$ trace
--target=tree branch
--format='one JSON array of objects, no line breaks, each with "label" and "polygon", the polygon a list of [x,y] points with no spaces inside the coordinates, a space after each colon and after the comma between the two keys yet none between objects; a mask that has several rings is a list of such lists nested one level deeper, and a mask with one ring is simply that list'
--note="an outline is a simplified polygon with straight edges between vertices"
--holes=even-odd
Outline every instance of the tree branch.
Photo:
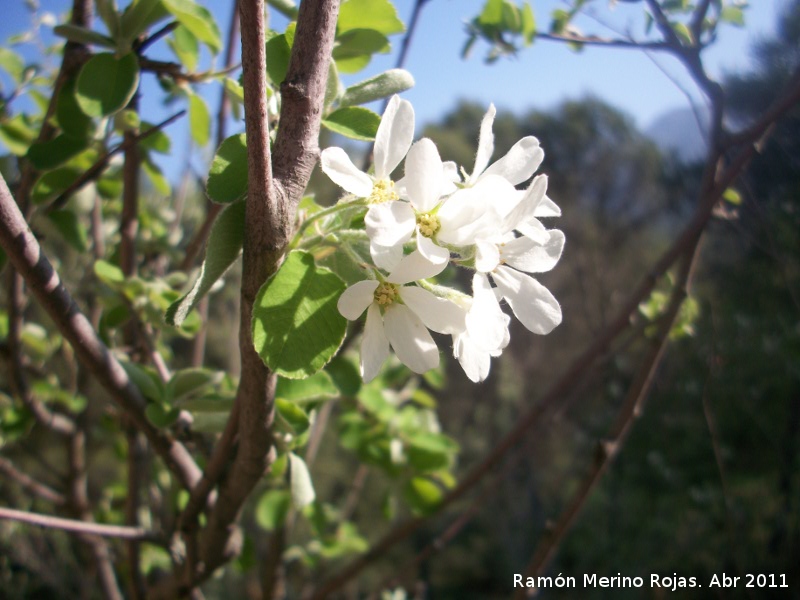
[{"label": "tree branch", "polygon": [[2,507],[0,507],[0,519],[7,519],[51,529],[56,529],[76,533],[123,539],[132,539],[150,542],[161,545],[165,545],[165,541],[162,536],[139,527],[132,527],[98,524],[34,513]]},{"label": "tree branch", "polygon": [[37,481],[25,473],[18,470],[12,462],[0,456],[0,472],[9,479],[15,482],[27,492],[46,501],[50,502],[57,506],[65,505],[66,500],[63,494]]},{"label": "tree branch", "polygon": [[136,386],[131,382],[122,366],[102,342],[63,284],[25,221],[9,191],[5,181],[0,175],[0,243],[14,266],[24,278],[28,286],[64,337],[69,341],[80,361],[131,417],[139,429],[146,435],[156,451],[164,460],[168,467],[185,487],[192,488],[200,478],[200,470],[184,446],[153,426],[144,415],[145,400]]}]

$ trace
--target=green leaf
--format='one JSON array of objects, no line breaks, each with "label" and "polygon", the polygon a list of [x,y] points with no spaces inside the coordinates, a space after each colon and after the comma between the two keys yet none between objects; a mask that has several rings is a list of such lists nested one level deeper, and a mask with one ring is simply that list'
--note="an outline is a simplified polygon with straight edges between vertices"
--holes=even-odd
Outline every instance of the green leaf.
[{"label": "green leaf", "polygon": [[339,76],[338,68],[335,61],[330,61],[328,76],[326,84],[326,90],[323,103],[325,112],[328,108],[340,98],[344,91],[344,87]]},{"label": "green leaf", "polygon": [[152,184],[156,192],[163,196],[171,196],[171,185],[161,170],[149,157],[145,155],[141,164],[143,172],[145,173]]},{"label": "green leaf", "polygon": [[160,428],[166,428],[172,425],[177,419],[180,413],[180,409],[174,408],[167,408],[155,403],[151,403],[146,406],[145,410],[145,414],[152,424]]},{"label": "green leaf", "polygon": [[139,78],[139,69],[137,57],[134,53],[129,53],[118,59],[111,53],[100,53],[90,58],[81,70],[77,80],[76,93],[77,101],[84,113],[92,117],[101,117],[110,115],[124,108],[133,96],[138,86]]},{"label": "green leaf", "polygon": [[0,139],[6,146],[11,153],[18,156],[24,156],[36,138],[36,132],[25,115],[20,114],[4,122],[0,123]]},{"label": "green leaf", "polygon": [[719,17],[720,21],[725,22],[738,27],[744,27],[745,25],[744,11],[740,7],[734,6],[725,6],[722,10]]},{"label": "green leaf", "polygon": [[165,318],[168,324],[179,327],[184,321],[191,310],[210,289],[217,280],[222,276],[238,257],[241,251],[244,235],[245,202],[237,202],[226,208],[217,219],[211,231],[207,245],[205,258],[198,277],[190,291],[168,308]]},{"label": "green leaf", "polygon": [[85,252],[89,247],[87,231],[74,211],[66,210],[53,210],[47,216],[50,221],[54,224],[56,229],[65,240],[75,249],[80,252]]},{"label": "green leaf", "polygon": [[25,71],[25,64],[21,56],[10,49],[0,47],[0,68],[6,71],[17,84],[21,83],[23,79]]},{"label": "green leaf", "polygon": [[197,394],[216,382],[221,378],[219,373],[209,369],[199,368],[189,368],[176,371],[167,384],[166,395],[170,402],[186,398]]},{"label": "green leaf", "polygon": [[130,362],[124,361],[121,364],[131,380],[146,398],[156,403],[161,403],[164,397],[163,386],[160,379],[153,369]]},{"label": "green leaf", "polygon": [[315,500],[316,496],[309,472],[306,464],[303,459],[293,453],[289,453],[291,499],[294,507],[299,510],[310,504]]},{"label": "green leaf", "polygon": [[117,289],[118,285],[124,283],[126,278],[122,270],[118,267],[104,260],[97,260],[94,264],[94,273],[101,281],[113,289]]},{"label": "green leaf", "polygon": [[672,22],[671,26],[673,30],[682,43],[690,46],[694,44],[694,39],[692,34],[688,26],[681,22]]},{"label": "green leaf", "polygon": [[[151,151],[166,155],[170,153],[171,149],[171,138],[162,130],[160,130],[150,134],[139,142],[139,147]],[[154,127],[152,124],[145,121],[141,121],[140,128],[141,133],[145,133]]]},{"label": "green leaf", "polygon": [[97,13],[106,26],[112,39],[118,39],[120,34],[120,16],[117,10],[116,1],[114,0],[95,0],[95,4]]},{"label": "green leaf", "polygon": [[272,531],[282,526],[291,507],[292,498],[289,492],[285,490],[269,490],[263,494],[259,500],[255,510],[255,516],[257,524],[264,529],[268,531]]},{"label": "green leaf", "polygon": [[167,17],[169,14],[160,0],[134,0],[124,11],[121,18],[121,32],[123,37],[130,42],[136,39],[139,35],[143,33],[150,27],[159,21]]},{"label": "green leaf", "polygon": [[326,366],[326,370],[330,375],[334,384],[342,396],[356,397],[362,385],[362,379],[357,365],[347,357],[340,354],[332,359],[330,363]]},{"label": "green leaf", "polygon": [[371,61],[371,55],[360,55],[347,58],[342,58],[335,62],[337,68],[341,73],[348,74],[357,73],[366,67]]},{"label": "green leaf", "polygon": [[95,45],[111,49],[115,49],[117,45],[114,40],[109,37],[89,29],[71,24],[63,24],[54,27],[53,32],[57,35],[73,42],[89,45]]},{"label": "green leaf", "polygon": [[340,106],[344,107],[364,104],[402,92],[414,86],[413,76],[407,71],[403,69],[391,69],[347,88],[340,101]]},{"label": "green leaf", "polygon": [[281,34],[272,37],[266,43],[267,65],[267,73],[271,81],[276,87],[280,85],[285,78],[288,71],[289,62],[291,54],[291,48],[285,34]]},{"label": "green leaf", "polygon": [[290,401],[280,398],[276,398],[276,408],[280,416],[287,425],[291,428],[291,432],[296,435],[301,435],[309,428],[310,424],[309,418],[305,411],[299,406]]},{"label": "green leaf", "polygon": [[31,201],[35,204],[41,204],[54,199],[62,193],[82,175],[83,170],[75,167],[66,166],[45,173],[35,182],[31,195]]},{"label": "green leaf", "polygon": [[478,17],[478,24],[485,26],[498,26],[502,23],[503,17],[503,0],[487,0],[481,13]]},{"label": "green leaf", "polygon": [[203,147],[207,145],[210,139],[211,119],[208,108],[204,100],[198,94],[189,93],[189,119],[192,138],[199,147]]},{"label": "green leaf", "polygon": [[211,166],[207,183],[207,192],[211,200],[220,203],[230,203],[243,197],[247,191],[248,173],[246,138],[246,134],[238,134],[230,137],[223,141],[218,149]]},{"label": "green leaf", "polygon": [[536,23],[534,14],[531,5],[526,1],[523,6],[521,15],[522,21],[522,32],[526,45],[530,45],[533,41],[536,35]]},{"label": "green leaf", "polygon": [[505,0],[502,4],[502,26],[507,31],[518,34],[522,32],[522,20],[520,12],[517,6]]},{"label": "green leaf", "polygon": [[218,53],[222,47],[220,31],[212,14],[205,8],[197,4],[192,0],[162,0],[166,9],[199,40],[207,45],[214,54]]},{"label": "green leaf", "polygon": [[194,72],[197,68],[199,57],[199,44],[197,39],[184,25],[180,25],[173,31],[173,37],[167,40],[168,44],[188,72]]},{"label": "green leaf", "polygon": [[53,139],[44,142],[34,143],[28,150],[27,157],[38,170],[49,170],[57,167],[65,163],[81,152],[87,147],[88,141],[84,139],[78,139],[62,134]]},{"label": "green leaf", "polygon": [[387,36],[392,34],[401,33],[405,30],[405,26],[398,17],[394,5],[388,0],[347,0],[340,5],[339,17],[337,27],[339,35],[355,29],[373,29]]},{"label": "green leaf", "polygon": [[563,34],[572,17],[572,15],[568,11],[561,9],[555,9],[552,14],[552,20],[550,30],[552,34]]},{"label": "green leaf", "polygon": [[345,288],[344,282],[330,270],[317,266],[312,255],[303,251],[294,251],[289,254],[281,267],[259,290],[253,309],[252,327],[254,346],[264,362],[277,374],[290,378],[303,378],[312,375],[328,363],[340,346],[344,338],[347,322],[337,309],[337,300]]},{"label": "green leaf", "polygon": [[387,53],[391,50],[388,38],[380,32],[373,29],[354,29],[343,34],[337,37],[336,44],[332,54],[333,58],[337,60],[378,53]]},{"label": "green leaf", "polygon": [[75,92],[77,78],[73,78],[66,82],[59,94],[56,109],[56,114],[59,124],[59,126],[66,135],[81,140],[89,138],[94,134],[95,128],[93,120],[82,111],[76,99]]},{"label": "green leaf", "polygon": [[325,398],[332,398],[338,396],[338,390],[330,376],[326,371],[320,371],[312,376],[305,379],[295,379],[279,378],[276,388],[275,396],[279,398],[296,403],[306,403]]},{"label": "green leaf", "polygon": [[412,510],[416,515],[421,516],[428,515],[432,513],[441,501],[443,497],[443,491],[438,485],[429,479],[424,477],[415,477],[408,481],[404,488],[404,497]]},{"label": "green leaf", "polygon": [[738,206],[742,204],[742,200],[741,195],[736,189],[732,188],[727,188],[723,194],[723,199],[727,202],[733,205]]},{"label": "green leaf", "polygon": [[353,139],[371,141],[375,139],[380,121],[380,116],[368,109],[361,107],[344,107],[335,111],[322,120],[322,124],[328,129],[332,131]]}]

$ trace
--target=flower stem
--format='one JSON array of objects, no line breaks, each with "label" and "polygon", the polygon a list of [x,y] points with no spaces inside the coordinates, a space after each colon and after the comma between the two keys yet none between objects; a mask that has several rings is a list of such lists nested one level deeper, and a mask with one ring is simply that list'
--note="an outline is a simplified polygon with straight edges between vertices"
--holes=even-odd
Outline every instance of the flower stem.
[{"label": "flower stem", "polygon": [[353,200],[354,196],[350,195],[345,197],[342,201],[332,206],[323,209],[311,215],[301,223],[290,245],[290,250],[298,246],[303,235],[308,228],[315,222],[326,217],[351,208],[362,206],[366,206],[366,199],[359,199]]}]

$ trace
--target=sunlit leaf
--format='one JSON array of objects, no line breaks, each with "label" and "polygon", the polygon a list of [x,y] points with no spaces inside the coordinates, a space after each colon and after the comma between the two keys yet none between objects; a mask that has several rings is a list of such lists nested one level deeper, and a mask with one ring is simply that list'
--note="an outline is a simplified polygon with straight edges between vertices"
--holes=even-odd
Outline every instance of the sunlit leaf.
[{"label": "sunlit leaf", "polygon": [[347,323],[337,310],[337,300],[346,287],[341,279],[328,269],[316,265],[313,256],[303,251],[292,251],[278,271],[260,289],[254,305],[252,325],[254,345],[260,356],[273,372],[288,378],[304,378],[316,373],[331,359],[343,341]]}]

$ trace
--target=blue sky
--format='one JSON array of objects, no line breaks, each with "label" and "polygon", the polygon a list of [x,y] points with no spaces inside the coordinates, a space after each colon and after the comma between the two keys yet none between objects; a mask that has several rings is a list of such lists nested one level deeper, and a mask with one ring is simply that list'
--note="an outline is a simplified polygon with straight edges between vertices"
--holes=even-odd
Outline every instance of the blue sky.
[{"label": "blue sky", "polygon": [[[459,98],[475,100],[486,105],[493,101],[500,109],[521,111],[531,108],[548,109],[567,99],[595,95],[629,113],[641,127],[646,127],[657,117],[674,108],[688,106],[685,94],[664,72],[669,74],[696,98],[701,98],[684,71],[672,58],[660,55],[650,57],[639,51],[593,48],[576,53],[561,44],[541,40],[515,57],[503,59],[489,66],[483,63],[486,46],[477,45],[468,61],[460,59],[460,52],[466,38],[464,23],[479,13],[485,0],[431,0],[424,7],[406,65],[416,80],[416,86],[404,95],[414,104],[419,125],[435,120],[455,105]],[[709,71],[714,77],[748,67],[751,42],[773,33],[775,20],[786,0],[754,0],[747,12],[747,29],[727,26],[721,29],[718,43],[703,54]],[[614,34],[599,23],[609,24],[616,31],[638,31],[641,27],[641,5],[620,3],[611,11],[608,0],[595,0],[597,19],[584,18],[576,22],[583,32],[609,36]],[[0,41],[25,29],[31,19],[22,0],[2,0],[4,15],[0,23]],[[392,54],[378,57],[361,75],[347,77],[347,84],[394,66],[402,36],[394,36]],[[546,23],[552,10],[567,5],[563,0],[531,0],[540,25]],[[229,0],[208,0],[203,3],[213,11],[224,32],[230,13]],[[40,0],[41,10],[61,15],[70,3],[66,0]],[[414,4],[413,0],[395,0],[400,18],[408,22]],[[150,122],[169,113],[155,102],[146,108]],[[214,84],[205,86],[213,110],[218,93]],[[286,22],[276,17],[272,24],[277,28]],[[157,89],[151,80],[144,91]]]}]

